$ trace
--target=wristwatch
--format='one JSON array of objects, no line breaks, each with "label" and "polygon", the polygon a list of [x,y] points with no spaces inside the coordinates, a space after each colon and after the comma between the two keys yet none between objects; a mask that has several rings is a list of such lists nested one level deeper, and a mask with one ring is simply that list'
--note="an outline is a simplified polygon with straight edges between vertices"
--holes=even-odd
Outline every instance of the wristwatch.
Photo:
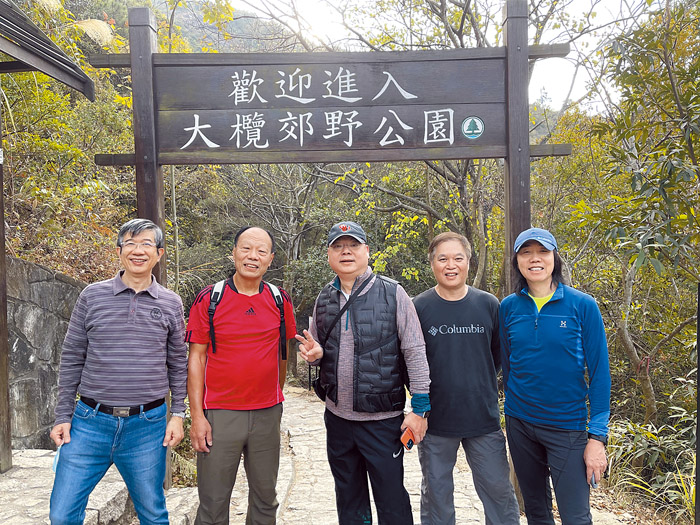
[{"label": "wristwatch", "polygon": [[429,409],[428,411],[422,412],[418,412],[414,411],[414,415],[415,414],[426,419],[429,417],[430,413]]},{"label": "wristwatch", "polygon": [[179,417],[183,419],[184,421],[185,416],[185,412],[171,412],[171,417]]},{"label": "wristwatch", "polygon": [[608,439],[607,435],[598,435],[590,433],[588,433],[588,438],[594,440],[599,441],[605,445],[606,447],[608,443]]}]

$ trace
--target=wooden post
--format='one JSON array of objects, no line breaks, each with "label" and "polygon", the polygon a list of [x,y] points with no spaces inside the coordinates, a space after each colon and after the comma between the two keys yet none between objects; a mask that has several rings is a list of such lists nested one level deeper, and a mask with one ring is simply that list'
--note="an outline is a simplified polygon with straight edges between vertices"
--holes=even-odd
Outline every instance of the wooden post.
[{"label": "wooden post", "polygon": [[[129,13],[129,32],[133,103],[133,119],[137,200],[137,212],[139,217],[150,219],[164,231],[164,189],[162,169],[157,160],[157,154],[153,70],[153,54],[158,51],[155,15],[147,8],[130,8]],[[161,259],[160,263],[154,267],[153,273],[160,284],[167,285],[166,266],[167,252]],[[172,472],[171,451],[168,447],[164,488],[169,489],[172,483]],[[170,400],[168,395],[168,410],[170,406]]]},{"label": "wooden post", "polygon": [[[4,191],[3,187],[4,181],[3,167],[4,163],[2,145],[0,138],[0,473],[8,471],[12,466],[11,423],[11,416],[9,398],[9,343],[7,319],[7,287],[4,220]],[[2,136],[2,116],[0,107],[0,137]]]},{"label": "wooden post", "polygon": [[[153,71],[153,54],[157,52],[157,34],[155,16],[148,8],[131,8],[129,12],[129,32],[133,103],[133,124],[135,147],[135,161],[138,217],[151,219],[164,230],[164,190],[162,168],[157,162],[157,155]],[[166,284],[166,255],[152,272],[161,284]]]},{"label": "wooden post", "polygon": [[[504,41],[506,48],[506,97],[507,153],[504,169],[505,193],[505,245],[504,254],[505,296],[514,290],[514,278],[510,263],[515,239],[521,231],[530,227],[530,157],[529,134],[528,73],[528,50],[527,37],[528,15],[526,0],[507,0],[504,10]],[[524,504],[512,463],[511,464],[511,478],[521,511],[524,511]]]},{"label": "wooden post", "polygon": [[528,45],[527,41],[528,15],[526,0],[507,0],[504,10],[504,39],[506,50],[506,89],[507,111],[507,152],[504,175],[505,185],[505,245],[504,256],[506,293],[511,293],[514,283],[510,265],[510,260],[515,239],[520,232],[530,227],[530,156],[529,133],[528,76]]}]

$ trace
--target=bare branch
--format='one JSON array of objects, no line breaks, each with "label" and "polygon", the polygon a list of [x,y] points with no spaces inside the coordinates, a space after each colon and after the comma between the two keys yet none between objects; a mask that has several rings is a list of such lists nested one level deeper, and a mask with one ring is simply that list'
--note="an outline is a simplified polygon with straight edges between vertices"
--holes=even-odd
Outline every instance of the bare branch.
[{"label": "bare branch", "polygon": [[697,315],[693,315],[680,322],[675,328],[657,343],[648,355],[650,359],[665,345],[675,338],[686,326],[697,321]]}]

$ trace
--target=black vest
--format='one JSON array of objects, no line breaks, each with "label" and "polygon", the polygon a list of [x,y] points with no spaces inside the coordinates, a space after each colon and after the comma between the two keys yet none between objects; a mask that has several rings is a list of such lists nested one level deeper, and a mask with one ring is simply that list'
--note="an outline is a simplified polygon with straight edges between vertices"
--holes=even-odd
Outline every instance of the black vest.
[{"label": "black vest", "polygon": [[[396,291],[398,282],[379,275],[371,287],[349,306],[354,341],[353,384],[353,411],[374,413],[403,410],[405,402],[404,380],[405,376],[405,365],[399,343],[396,320],[397,308]],[[341,318],[332,329],[324,348],[324,355],[321,362],[320,377],[321,386],[325,389],[327,397],[337,404],[337,373],[340,332],[345,326],[346,314]],[[316,303],[316,323],[319,340],[323,341],[328,331],[329,325],[339,311],[341,291],[328,283],[320,293]]]}]

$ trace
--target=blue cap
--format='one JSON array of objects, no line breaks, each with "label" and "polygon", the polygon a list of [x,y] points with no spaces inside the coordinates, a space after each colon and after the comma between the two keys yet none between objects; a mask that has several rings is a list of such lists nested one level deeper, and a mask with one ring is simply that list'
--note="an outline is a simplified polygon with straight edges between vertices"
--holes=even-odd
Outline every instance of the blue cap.
[{"label": "blue cap", "polygon": [[344,221],[334,225],[329,232],[327,243],[329,247],[334,241],[343,236],[348,236],[352,237],[363,244],[367,244],[367,240],[366,233],[359,224],[351,221]]},{"label": "blue cap", "polygon": [[525,242],[532,240],[537,241],[549,250],[554,250],[558,249],[556,240],[550,232],[544,229],[536,228],[530,228],[520,233],[516,239],[514,245],[514,252],[517,253]]}]

